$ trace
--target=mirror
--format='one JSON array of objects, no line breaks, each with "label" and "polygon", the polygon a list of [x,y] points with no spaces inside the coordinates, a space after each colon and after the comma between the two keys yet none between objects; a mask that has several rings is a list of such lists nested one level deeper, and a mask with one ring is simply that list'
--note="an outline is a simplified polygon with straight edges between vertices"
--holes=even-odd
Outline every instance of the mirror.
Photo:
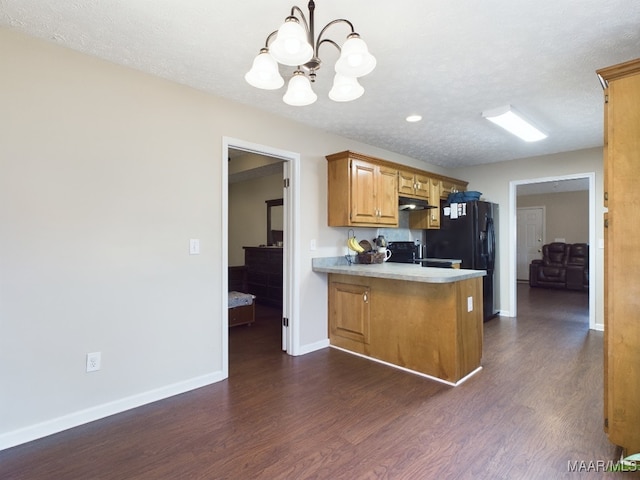
[{"label": "mirror", "polygon": [[283,198],[278,199],[268,200],[265,201],[267,208],[267,245],[272,246],[282,246],[283,238]]}]

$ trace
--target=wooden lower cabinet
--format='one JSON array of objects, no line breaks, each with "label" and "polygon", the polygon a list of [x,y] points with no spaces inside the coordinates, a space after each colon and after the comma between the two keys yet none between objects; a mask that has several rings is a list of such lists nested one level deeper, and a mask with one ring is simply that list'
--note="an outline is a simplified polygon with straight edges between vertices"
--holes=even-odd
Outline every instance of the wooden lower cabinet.
[{"label": "wooden lower cabinet", "polygon": [[345,345],[349,345],[360,353],[364,353],[364,348],[359,348],[369,344],[370,327],[369,286],[349,283],[333,282],[330,291],[330,304],[332,308],[332,315],[335,321],[331,323],[331,335],[343,339]]},{"label": "wooden lower cabinet", "polygon": [[[335,274],[329,274],[329,335],[331,344],[345,349],[453,383],[457,382],[480,367],[482,354],[483,325],[482,318],[482,277],[450,283],[425,283]],[[472,311],[468,312],[469,301],[473,306]]]}]

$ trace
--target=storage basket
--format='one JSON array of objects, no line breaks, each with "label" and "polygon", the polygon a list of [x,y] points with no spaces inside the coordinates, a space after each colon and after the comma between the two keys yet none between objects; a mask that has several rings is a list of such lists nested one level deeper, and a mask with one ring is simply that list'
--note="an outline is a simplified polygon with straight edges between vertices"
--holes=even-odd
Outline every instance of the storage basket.
[{"label": "storage basket", "polygon": [[379,264],[383,263],[385,258],[385,254],[380,252],[364,252],[357,255],[359,265],[360,264]]},{"label": "storage basket", "polygon": [[482,194],[481,192],[475,191],[466,191],[462,192],[452,192],[448,197],[447,202],[448,204],[453,203],[463,203],[469,201],[479,200]]}]

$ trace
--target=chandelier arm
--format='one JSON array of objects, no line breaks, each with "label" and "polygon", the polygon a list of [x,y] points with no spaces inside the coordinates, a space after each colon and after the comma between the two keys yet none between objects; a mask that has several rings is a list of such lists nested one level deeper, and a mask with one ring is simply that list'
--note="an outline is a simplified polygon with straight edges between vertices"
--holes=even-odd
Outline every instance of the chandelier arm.
[{"label": "chandelier arm", "polygon": [[345,19],[336,19],[326,24],[323,28],[318,36],[316,43],[316,55],[317,53],[317,49],[322,41],[324,41],[323,39],[321,42],[322,37],[327,29],[331,26],[338,23],[344,23],[348,24],[351,30],[351,33],[355,33],[355,30],[353,25],[349,20]]},{"label": "chandelier arm", "polygon": [[329,43],[336,47],[336,50],[337,48],[338,52],[341,52],[341,47],[334,41],[330,39],[322,39],[324,40],[319,40],[316,47],[316,57],[318,56],[319,50],[320,45],[326,42],[327,43]]},{"label": "chandelier arm", "polygon": [[278,33],[277,29],[276,31],[271,32],[267,37],[265,41],[265,48],[267,48],[268,49],[270,41],[274,38],[273,37]]},{"label": "chandelier arm", "polygon": [[291,9],[291,16],[298,18],[295,14],[296,10],[302,18],[297,20],[302,20],[310,42],[312,44],[313,40],[312,35],[313,37],[313,14],[310,5],[310,16],[311,26],[309,23],[303,11],[297,6],[293,6]]}]

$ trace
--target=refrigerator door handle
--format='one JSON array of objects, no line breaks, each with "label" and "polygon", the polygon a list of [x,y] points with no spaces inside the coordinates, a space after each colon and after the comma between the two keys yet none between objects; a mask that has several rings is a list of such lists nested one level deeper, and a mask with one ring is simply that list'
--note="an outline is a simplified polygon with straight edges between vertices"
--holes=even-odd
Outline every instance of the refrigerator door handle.
[{"label": "refrigerator door handle", "polygon": [[488,256],[488,266],[490,270],[494,270],[495,264],[495,243],[496,241],[495,236],[495,232],[494,223],[492,218],[487,218]]}]

